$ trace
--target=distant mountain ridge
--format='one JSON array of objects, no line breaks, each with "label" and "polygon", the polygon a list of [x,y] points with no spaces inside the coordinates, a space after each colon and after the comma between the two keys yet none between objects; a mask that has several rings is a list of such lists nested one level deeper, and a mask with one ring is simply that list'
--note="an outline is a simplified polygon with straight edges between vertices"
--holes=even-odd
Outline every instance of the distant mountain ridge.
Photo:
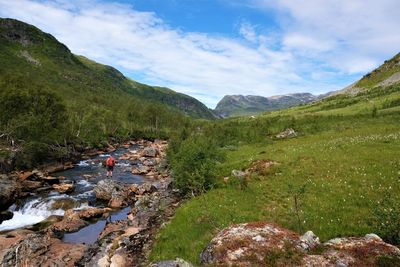
[{"label": "distant mountain ridge", "polygon": [[360,80],[340,90],[328,92],[320,95],[315,95],[308,93],[299,93],[266,97],[251,95],[246,96],[240,95],[227,95],[222,98],[215,108],[214,112],[222,118],[235,116],[250,115],[262,112],[266,112],[276,110],[287,108],[316,101],[336,95],[355,95],[365,90],[380,87],[384,88],[386,87],[400,82],[400,52],[392,58],[386,61],[379,67],[363,76]]},{"label": "distant mountain ridge", "polygon": [[310,93],[295,93],[293,94],[281,95],[266,97],[251,95],[246,96],[240,95],[225,95],[217,105],[214,111],[217,114],[221,117],[226,117],[246,115],[256,114],[256,113],[276,110],[290,107],[311,102],[319,99],[319,96],[316,96]]}]

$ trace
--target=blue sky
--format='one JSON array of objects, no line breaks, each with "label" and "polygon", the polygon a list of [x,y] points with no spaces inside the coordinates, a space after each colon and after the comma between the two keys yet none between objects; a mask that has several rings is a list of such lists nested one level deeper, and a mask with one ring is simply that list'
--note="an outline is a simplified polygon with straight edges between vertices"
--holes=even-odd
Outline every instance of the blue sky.
[{"label": "blue sky", "polygon": [[400,2],[396,0],[295,0],[120,0],[116,1],[92,0],[0,0],[0,17],[10,17],[30,23],[51,34],[66,45],[75,53],[115,67],[132,79],[149,84],[169,87],[177,91],[196,97],[212,109],[225,94],[261,95],[265,96],[301,92],[322,93],[343,88],[400,51],[400,17],[398,13]]}]

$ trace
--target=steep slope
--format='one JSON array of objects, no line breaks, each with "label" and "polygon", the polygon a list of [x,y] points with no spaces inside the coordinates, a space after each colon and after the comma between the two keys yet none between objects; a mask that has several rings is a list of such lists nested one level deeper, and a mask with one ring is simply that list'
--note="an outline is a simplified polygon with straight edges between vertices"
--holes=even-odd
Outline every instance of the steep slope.
[{"label": "steep slope", "polygon": [[[69,87],[74,87],[78,85],[101,91],[102,89],[113,90],[117,93],[123,91],[142,101],[150,101],[163,104],[168,106],[175,110],[196,118],[213,119],[215,117],[206,106],[194,98],[183,94],[177,93],[172,90],[165,88],[159,88],[137,83],[128,79],[121,73],[117,70],[111,67],[99,64],[84,57],[73,55],[66,46],[58,42],[54,37],[49,34],[44,33],[35,27],[19,21],[11,19],[0,19],[0,32],[1,44],[0,44],[2,64],[1,75],[7,75],[11,73],[22,73],[26,77],[35,74],[28,79],[43,80],[57,87],[61,83],[67,83]],[[64,90],[63,93],[68,93],[69,90]]]},{"label": "steep slope", "polygon": [[265,97],[249,95],[250,96],[236,95],[227,95],[218,103],[216,107],[215,112],[222,117],[226,117],[235,116],[255,114],[256,113],[281,109],[290,107],[301,104],[308,103],[317,99],[317,97],[309,93],[295,93],[297,94],[279,95],[280,96]]}]

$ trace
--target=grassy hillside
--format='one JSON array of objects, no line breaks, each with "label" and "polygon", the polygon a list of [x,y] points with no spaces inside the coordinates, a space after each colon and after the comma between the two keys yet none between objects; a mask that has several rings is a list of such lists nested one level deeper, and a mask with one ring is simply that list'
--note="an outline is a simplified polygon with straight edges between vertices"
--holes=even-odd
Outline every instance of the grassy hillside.
[{"label": "grassy hillside", "polygon": [[[180,257],[199,265],[199,254],[215,234],[228,225],[252,221],[269,221],[301,233],[311,229],[324,241],[337,236],[361,236],[371,232],[377,233],[387,241],[400,244],[398,222],[400,218],[399,193],[400,161],[398,155],[400,148],[400,83],[388,87],[369,89],[355,96],[345,95],[335,96],[312,104],[264,114],[255,118],[245,117],[209,123],[205,125],[192,136],[182,135],[180,147],[192,146],[188,153],[201,151],[191,139],[203,138],[217,141],[213,144],[225,155],[225,159],[216,163],[215,179],[211,185],[207,184],[210,190],[189,200],[181,206],[171,223],[161,230],[151,254],[152,261]],[[259,168],[253,171],[244,180],[231,176],[231,170],[245,170],[259,160],[270,160],[279,163],[270,169]],[[294,128],[299,135],[291,139],[277,139],[274,135],[289,127]],[[174,148],[170,153],[170,158],[181,157],[183,152],[178,148]],[[193,176],[189,173],[185,176],[189,184],[193,187]],[[294,196],[299,200],[299,212],[294,207]],[[223,177],[229,177],[229,181],[225,184]]]},{"label": "grassy hillside", "polygon": [[391,59],[384,62],[380,67],[369,73],[364,76],[361,80],[357,82],[355,86],[357,87],[366,88],[372,88],[379,85],[379,83],[381,83],[392,76],[393,75],[397,73],[400,73],[400,53],[396,55]]},{"label": "grassy hillside", "polygon": [[[116,69],[96,63],[86,58],[73,55],[68,48],[49,35],[30,25],[12,19],[0,19],[0,141],[4,146],[13,143],[18,147],[23,148],[26,153],[34,153],[30,158],[40,164],[43,157],[67,154],[74,146],[100,146],[112,139],[142,137],[166,137],[178,129],[190,119],[186,114],[190,114],[195,117],[208,118],[212,117],[207,108],[199,102],[189,97],[169,90],[154,88],[142,84],[139,90],[137,84],[127,79]],[[187,105],[178,106],[181,102]],[[8,154],[4,150],[1,154]]]}]

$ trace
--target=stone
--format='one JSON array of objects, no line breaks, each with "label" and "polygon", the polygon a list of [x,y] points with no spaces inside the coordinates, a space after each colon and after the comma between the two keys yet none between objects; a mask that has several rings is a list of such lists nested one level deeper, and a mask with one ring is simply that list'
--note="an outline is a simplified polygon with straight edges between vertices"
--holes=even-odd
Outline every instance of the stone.
[{"label": "stone", "polygon": [[157,148],[151,147],[146,147],[143,149],[142,156],[147,157],[155,157],[159,154],[159,150]]},{"label": "stone", "polygon": [[136,166],[132,169],[132,173],[135,174],[139,175],[143,175],[147,174],[150,170],[151,169],[147,166],[141,165],[140,166]]},{"label": "stone", "polygon": [[150,194],[157,191],[158,189],[151,183],[143,183],[142,185],[138,186],[137,194],[139,195]]},{"label": "stone", "polygon": [[55,184],[52,186],[54,190],[55,190],[62,194],[66,193],[70,193],[74,191],[75,187],[75,185],[74,184],[70,184],[64,183],[66,184],[59,184],[61,185]]},{"label": "stone", "polygon": [[18,184],[15,180],[10,177],[6,175],[0,175],[0,210],[5,210],[11,205],[14,203],[15,199],[17,199],[20,192],[20,190]]},{"label": "stone", "polygon": [[20,172],[19,174],[19,178],[22,182],[23,181],[27,179],[33,175],[33,173],[29,171],[25,171],[27,172]]},{"label": "stone", "polygon": [[9,247],[3,250],[3,255],[0,265],[5,267],[12,266],[75,266],[75,264],[83,255],[86,249],[86,246],[81,244],[73,244],[65,243],[58,239],[53,237],[48,233],[38,232],[40,233],[29,234],[16,242]]},{"label": "stone", "polygon": [[246,172],[238,170],[232,170],[231,174],[233,177],[240,178],[244,178],[247,174]]},{"label": "stone", "polygon": [[234,225],[226,228],[217,234],[203,251],[200,256],[201,263],[206,265],[227,266],[260,266],[266,263],[266,256],[270,253],[275,253],[284,254],[290,250],[300,254],[303,253],[298,234],[268,222],[256,222]]},{"label": "stone", "polygon": [[[400,249],[395,246],[385,243],[376,234],[369,234],[363,237],[334,238],[325,243],[320,244],[319,239],[312,231],[308,231],[302,236],[273,224],[265,222],[257,222],[230,226],[224,229],[215,236],[201,254],[200,259],[202,264],[216,266],[264,266],[271,254],[274,258],[274,265],[279,266],[379,266],[379,259],[383,257],[388,258],[396,264],[400,264]],[[317,255],[313,255],[317,246],[322,248]]]},{"label": "stone", "polygon": [[287,128],[287,129],[283,131],[276,135],[276,138],[282,139],[285,138],[289,138],[296,137],[297,135],[297,134],[294,129],[290,128]]},{"label": "stone", "polygon": [[319,237],[318,237],[311,231],[307,231],[305,234],[300,237],[301,245],[305,250],[310,250],[320,245],[320,242]]},{"label": "stone", "polygon": [[371,234],[366,234],[365,237],[366,240],[373,240],[382,241],[382,239],[377,235],[373,233],[369,233]]},{"label": "stone", "polygon": [[3,221],[8,220],[9,220],[13,218],[13,212],[7,210],[5,211],[1,211],[0,214],[0,225]]},{"label": "stone", "polygon": [[100,181],[99,181],[97,185],[93,189],[96,196],[96,198],[109,201],[110,200],[116,195],[122,195],[124,198],[126,194],[126,190],[122,184],[110,179],[105,179]]},{"label": "stone", "polygon": [[178,258],[174,259],[176,260],[170,260],[158,262],[150,265],[152,267],[195,267],[192,264],[182,259]]}]

